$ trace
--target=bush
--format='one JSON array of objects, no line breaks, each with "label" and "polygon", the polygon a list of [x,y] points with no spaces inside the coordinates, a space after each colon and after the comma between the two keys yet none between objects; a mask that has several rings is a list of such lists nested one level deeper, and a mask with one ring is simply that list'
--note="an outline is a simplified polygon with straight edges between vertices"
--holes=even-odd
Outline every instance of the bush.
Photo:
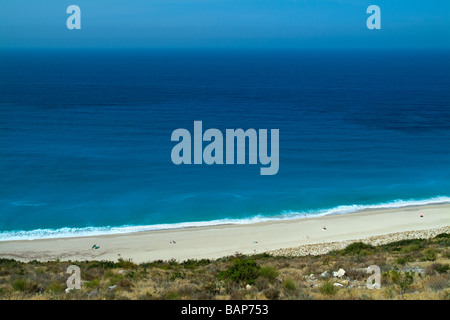
[{"label": "bush", "polygon": [[448,233],[442,233],[437,235],[433,238],[436,239],[450,239],[450,234]]},{"label": "bush", "polygon": [[45,291],[47,292],[54,293],[63,293],[65,290],[65,285],[59,282],[52,282],[46,289]]},{"label": "bush", "polygon": [[184,273],[180,272],[175,272],[171,274],[169,278],[170,281],[175,281],[177,279],[183,279],[187,276]]},{"label": "bush", "polygon": [[414,273],[412,272],[406,272],[402,273],[398,271],[394,270],[390,272],[390,278],[394,284],[398,285],[400,288],[402,297],[408,287],[413,284],[414,280]]},{"label": "bush", "polygon": [[403,256],[405,257],[401,257],[397,259],[396,258],[396,263],[400,265],[404,265],[408,262],[412,262],[414,261],[414,257],[410,256]]},{"label": "bush", "polygon": [[436,271],[440,274],[447,273],[450,269],[450,268],[449,264],[443,264],[445,265],[437,264],[435,268]]},{"label": "bush", "polygon": [[179,300],[180,298],[180,296],[178,292],[173,290],[168,290],[162,294],[162,298],[165,300]]},{"label": "bush", "polygon": [[328,281],[320,286],[319,291],[324,294],[329,295],[333,295],[337,292],[337,288],[334,286],[332,282]]},{"label": "bush", "polygon": [[[89,269],[97,268],[106,269],[111,269],[116,267],[116,263],[111,261],[102,260],[100,261],[90,261],[86,264],[86,268]],[[74,264],[80,265],[80,263],[76,263]]]},{"label": "bush", "polygon": [[409,253],[418,251],[422,248],[421,247],[419,244],[415,243],[409,245],[404,247],[401,251],[406,252],[404,253]]},{"label": "bush", "polygon": [[194,269],[200,266],[205,266],[211,263],[212,262],[208,259],[203,259],[199,260],[193,259],[189,259],[184,261],[180,264],[182,264],[184,268],[189,269]]},{"label": "bush", "polygon": [[287,290],[294,291],[296,290],[296,286],[293,280],[288,278],[284,280],[283,285]]},{"label": "bush", "polygon": [[14,281],[12,285],[13,289],[19,291],[25,291],[27,285],[27,281],[24,279],[18,279]]},{"label": "bush", "polygon": [[431,248],[425,251],[425,260],[428,261],[435,261],[437,259],[437,255],[434,249],[432,248]]},{"label": "bush", "polygon": [[440,274],[444,274],[448,272],[450,269],[450,268],[449,264],[446,264],[434,263],[428,267],[426,271],[426,274],[430,275],[434,275],[436,273]]},{"label": "bush", "polygon": [[117,267],[125,269],[132,269],[137,267],[137,265],[135,263],[131,261],[131,259],[126,260],[122,258],[119,258],[118,260]]},{"label": "bush", "polygon": [[433,239],[436,239],[436,242],[439,246],[444,247],[449,247],[450,245],[450,234],[446,233],[443,233],[438,235]]},{"label": "bush", "polygon": [[428,240],[424,239],[403,239],[405,240],[401,240],[394,242],[382,245],[382,247],[384,250],[396,252],[397,251],[401,251],[405,249],[405,247],[409,246],[412,248],[424,248]]},{"label": "bush", "polygon": [[372,245],[366,244],[362,242],[354,242],[343,249],[343,254],[346,255],[358,255],[366,253],[373,250],[374,248]]},{"label": "bush", "polygon": [[252,259],[238,258],[233,263],[228,269],[219,273],[218,278],[221,279],[225,279],[230,280],[236,282],[244,282],[247,284],[251,284],[255,283],[256,278],[259,276],[261,267]]},{"label": "bush", "polygon": [[271,266],[264,266],[263,268],[262,266],[259,272],[259,275],[264,278],[270,281],[275,281],[279,274],[277,270],[273,267]]},{"label": "bush", "polygon": [[12,259],[0,258],[0,267],[4,267],[9,269],[18,268],[16,267],[21,267],[25,264],[24,263]]},{"label": "bush", "polygon": [[13,282],[12,286],[14,290],[20,291],[26,293],[37,293],[43,291],[39,286],[39,284],[33,281],[28,281],[25,279],[18,279]]},{"label": "bush", "polygon": [[85,282],[84,285],[86,288],[91,289],[97,288],[99,286],[100,280],[98,279],[93,279],[93,280]]},{"label": "bush", "polygon": [[111,286],[119,284],[120,281],[124,279],[124,276],[123,276],[119,274],[111,274],[110,278],[109,279],[108,285]]}]

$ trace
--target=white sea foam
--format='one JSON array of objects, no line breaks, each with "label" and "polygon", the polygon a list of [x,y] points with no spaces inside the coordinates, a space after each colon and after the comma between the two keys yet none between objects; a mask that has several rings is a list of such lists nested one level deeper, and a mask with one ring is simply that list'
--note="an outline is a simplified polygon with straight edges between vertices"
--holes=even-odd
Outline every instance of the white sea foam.
[{"label": "white sea foam", "polygon": [[380,209],[397,208],[422,205],[450,203],[450,197],[444,196],[439,196],[431,198],[419,200],[415,199],[405,200],[397,200],[384,203],[369,205],[343,205],[327,209],[306,211],[301,212],[297,211],[283,211],[280,215],[268,216],[259,215],[248,218],[236,219],[222,219],[207,221],[186,222],[166,224],[144,225],[136,226],[128,225],[112,227],[111,226],[99,227],[70,228],[68,227],[56,229],[39,229],[28,231],[21,230],[15,231],[6,231],[0,232],[0,241],[25,240],[77,237],[103,235],[131,233],[137,232],[157,230],[176,229],[194,227],[219,226],[229,224],[250,224],[259,222],[283,220],[295,219],[307,217],[317,217],[329,215],[352,213],[368,209]]}]

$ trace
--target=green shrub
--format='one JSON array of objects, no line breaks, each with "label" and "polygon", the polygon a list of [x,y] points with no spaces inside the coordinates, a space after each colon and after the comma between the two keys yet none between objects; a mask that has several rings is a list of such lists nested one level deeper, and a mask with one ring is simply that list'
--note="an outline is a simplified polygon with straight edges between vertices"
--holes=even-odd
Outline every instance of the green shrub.
[{"label": "green shrub", "polygon": [[98,287],[100,282],[100,280],[98,279],[93,279],[93,280],[85,282],[84,285],[87,289],[94,289]]},{"label": "green shrub", "polygon": [[447,273],[450,269],[450,268],[449,264],[443,264],[445,265],[440,265],[436,266],[435,270],[439,273],[441,274],[443,273]]},{"label": "green shrub", "polygon": [[408,256],[401,257],[397,259],[396,258],[396,263],[400,265],[404,265],[408,262],[413,262],[415,260],[413,256],[408,255]]},{"label": "green shrub", "polygon": [[175,281],[177,279],[182,279],[186,277],[186,275],[184,273],[180,272],[175,272],[171,274],[169,278],[170,281]]},{"label": "green shrub", "polygon": [[287,290],[294,291],[296,290],[296,285],[294,281],[293,280],[288,278],[283,281],[283,285]]},{"label": "green shrub", "polygon": [[425,250],[425,260],[428,261],[435,261],[437,259],[437,255],[434,249],[432,248]]},{"label": "green shrub", "polygon": [[[91,269],[95,268],[108,269],[112,269],[116,267],[117,267],[117,265],[116,263],[111,261],[102,260],[100,261],[90,261],[86,264],[86,268]],[[77,265],[79,265],[80,264],[74,263]]]},{"label": "green shrub", "polygon": [[319,289],[320,292],[327,295],[334,295],[337,291],[338,290],[333,284],[333,282],[328,281],[320,286]]},{"label": "green shrub", "polygon": [[401,251],[405,252],[406,253],[415,252],[420,250],[421,248],[421,246],[419,244],[415,243],[409,245],[404,247]]},{"label": "green shrub", "polygon": [[22,292],[26,290],[27,285],[27,281],[24,279],[18,279],[14,281],[12,285],[13,289],[18,291],[22,291]]},{"label": "green shrub", "polygon": [[384,250],[396,252],[401,251],[406,249],[404,248],[410,246],[408,247],[419,249],[424,248],[427,243],[427,239],[403,239],[405,240],[401,240],[391,243],[385,244],[381,246]]},{"label": "green shrub", "polygon": [[448,233],[440,233],[442,234],[438,234],[434,239],[436,239],[436,241],[435,241],[439,246],[444,247],[449,247],[450,245],[450,234]]},{"label": "green shrub", "polygon": [[122,258],[119,258],[118,261],[117,265],[119,268],[128,269],[133,269],[137,267],[137,265],[135,263],[131,261],[131,259],[126,260]]},{"label": "green shrub", "polygon": [[260,260],[265,259],[273,258],[273,256],[266,252],[262,252],[264,253],[260,253],[253,255],[254,259]]},{"label": "green shrub", "polygon": [[408,287],[413,284],[414,280],[414,273],[412,272],[405,272],[403,273],[399,271],[393,270],[389,273],[390,278],[392,282],[400,287],[401,294],[403,295]]},{"label": "green shrub", "polygon": [[270,281],[275,281],[279,274],[277,270],[272,266],[265,266],[260,268],[259,275],[264,278],[265,278]]},{"label": "green shrub", "polygon": [[123,276],[119,274],[111,274],[108,285],[110,286],[117,285],[120,281],[124,279],[124,276]]},{"label": "green shrub", "polygon": [[61,293],[65,291],[65,285],[60,282],[55,282],[57,281],[53,282],[47,287],[45,291],[52,293]]},{"label": "green shrub", "polygon": [[168,290],[170,291],[164,292],[162,296],[164,300],[179,300],[180,298],[180,296],[178,292],[173,290]]},{"label": "green shrub", "polygon": [[447,273],[450,269],[450,268],[449,264],[446,264],[434,263],[427,269],[427,273],[432,275],[436,272],[439,274],[443,274]]},{"label": "green shrub", "polygon": [[237,258],[229,268],[224,271],[220,272],[218,276],[219,279],[225,279],[230,280],[236,282],[243,282],[249,284],[255,283],[256,278],[258,278],[261,267],[253,259]]},{"label": "green shrub", "polygon": [[190,259],[186,260],[181,263],[184,268],[189,269],[194,269],[200,266],[204,266],[210,264],[211,261],[208,259],[203,259],[199,260],[193,259]]},{"label": "green shrub", "polygon": [[20,279],[15,280],[12,285],[13,289],[19,291],[26,293],[36,293],[42,291],[40,287],[39,288],[39,284],[34,281],[29,281],[25,279],[20,278]]},{"label": "green shrub", "polygon": [[10,269],[12,269],[18,267],[22,267],[24,263],[12,259],[0,258],[0,267],[4,267]]},{"label": "green shrub", "polygon": [[356,255],[365,254],[369,252],[373,251],[374,247],[372,245],[366,244],[362,242],[354,242],[343,249],[343,254],[346,255]]}]

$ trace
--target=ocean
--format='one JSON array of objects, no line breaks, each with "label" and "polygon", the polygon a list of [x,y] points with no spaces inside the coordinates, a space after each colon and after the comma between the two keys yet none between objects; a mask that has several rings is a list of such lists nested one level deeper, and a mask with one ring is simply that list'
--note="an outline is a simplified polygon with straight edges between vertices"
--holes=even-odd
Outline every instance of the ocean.
[{"label": "ocean", "polygon": [[[91,235],[231,223],[243,223],[349,213],[368,208],[400,207],[408,205],[450,202],[450,53],[445,51],[341,50],[310,50],[128,49],[39,49],[33,50],[5,49],[0,52],[0,240],[27,239]],[[260,175],[260,164],[210,165],[175,165],[171,160],[171,152],[176,143],[170,140],[174,129],[183,128],[193,132],[194,121],[202,121],[203,129],[279,129],[279,169],[276,175]]]}]

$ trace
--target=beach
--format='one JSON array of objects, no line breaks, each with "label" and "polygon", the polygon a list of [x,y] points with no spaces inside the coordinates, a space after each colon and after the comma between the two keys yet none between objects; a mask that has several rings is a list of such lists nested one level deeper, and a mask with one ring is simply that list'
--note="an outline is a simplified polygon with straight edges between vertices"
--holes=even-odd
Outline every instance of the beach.
[{"label": "beach", "polygon": [[0,241],[0,257],[25,261],[37,260],[41,261],[56,260],[66,261],[103,260],[115,261],[120,258],[139,263],[160,260],[214,259],[239,253],[244,254],[270,253],[276,255],[296,255],[321,254],[331,250],[339,249],[355,241],[361,241],[375,245],[404,239],[419,238],[428,238],[450,230],[450,204],[434,204],[422,206],[409,206],[392,209],[369,209],[354,213],[324,216],[320,217],[273,221],[248,224],[184,228],[98,236],[10,241]]}]

